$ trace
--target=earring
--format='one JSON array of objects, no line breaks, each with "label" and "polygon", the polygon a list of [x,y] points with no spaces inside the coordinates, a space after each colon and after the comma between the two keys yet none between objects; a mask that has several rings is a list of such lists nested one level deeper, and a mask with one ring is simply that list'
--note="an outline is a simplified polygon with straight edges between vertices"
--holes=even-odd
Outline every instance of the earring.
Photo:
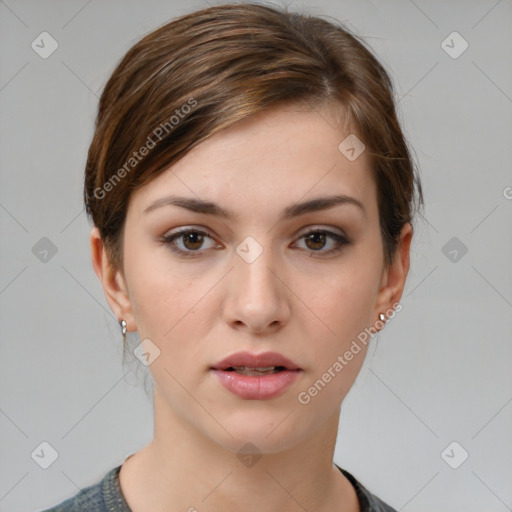
[{"label": "earring", "polygon": [[119,322],[119,323],[121,327],[121,330],[123,338],[123,344],[124,344],[126,339],[127,325],[126,321],[124,319]]},{"label": "earring", "polygon": [[386,321],[386,316],[382,313],[379,314],[379,319],[382,321]]}]

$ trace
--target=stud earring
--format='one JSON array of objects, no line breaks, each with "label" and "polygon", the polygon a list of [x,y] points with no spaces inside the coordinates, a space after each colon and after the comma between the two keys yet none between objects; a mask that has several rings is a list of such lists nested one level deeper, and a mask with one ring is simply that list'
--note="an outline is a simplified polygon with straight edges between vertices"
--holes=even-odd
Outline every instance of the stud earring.
[{"label": "stud earring", "polygon": [[126,339],[127,325],[126,321],[124,319],[119,322],[119,323],[121,327],[121,330],[123,338],[123,344],[124,344]]},{"label": "stud earring", "polygon": [[379,319],[382,321],[386,321],[386,316],[382,313],[379,314]]}]

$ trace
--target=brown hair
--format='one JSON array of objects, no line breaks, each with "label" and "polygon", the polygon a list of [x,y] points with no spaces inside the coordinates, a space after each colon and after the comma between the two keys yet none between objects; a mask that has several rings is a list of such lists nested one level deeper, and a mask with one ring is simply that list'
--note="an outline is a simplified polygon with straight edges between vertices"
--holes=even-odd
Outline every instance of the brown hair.
[{"label": "brown hair", "polygon": [[95,131],[89,150],[85,173],[84,198],[87,213],[99,230],[111,261],[122,270],[122,237],[130,193],[156,177],[202,141],[239,120],[282,103],[304,101],[319,105],[329,101],[343,109],[344,120],[364,143],[371,159],[371,170],[377,186],[380,223],[386,266],[393,260],[402,226],[412,220],[415,188],[420,204],[424,204],[422,189],[395,111],[392,83],[387,73],[363,42],[341,25],[313,16],[259,4],[246,3],[219,5],[194,12],[173,20],[148,34],[131,48],[116,67],[100,98]]}]

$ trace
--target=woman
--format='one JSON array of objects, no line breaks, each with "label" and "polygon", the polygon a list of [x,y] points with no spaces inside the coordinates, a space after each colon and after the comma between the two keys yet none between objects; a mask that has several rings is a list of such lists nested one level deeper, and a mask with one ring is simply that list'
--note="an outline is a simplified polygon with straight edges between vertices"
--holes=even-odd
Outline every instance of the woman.
[{"label": "woman", "polygon": [[395,112],[392,85],[384,69],[364,44],[339,25],[318,18],[257,4],[225,4],[185,15],[150,33],[129,50],[104,88],[85,172],[85,206],[94,224],[90,235],[93,265],[124,336],[136,331],[141,341],[134,353],[150,371],[154,384],[154,439],[100,481],[50,510],[57,511],[259,511],[394,511],[333,461],[341,404],[358,375],[371,339],[398,310],[408,271],[414,205],[422,203],[422,190]]}]

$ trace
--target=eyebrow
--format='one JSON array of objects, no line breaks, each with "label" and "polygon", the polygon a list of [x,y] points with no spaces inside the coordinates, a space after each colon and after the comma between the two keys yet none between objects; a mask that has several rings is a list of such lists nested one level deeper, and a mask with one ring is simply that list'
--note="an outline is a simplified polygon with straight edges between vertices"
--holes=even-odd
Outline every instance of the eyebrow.
[{"label": "eyebrow", "polygon": [[[312,212],[320,211],[340,205],[352,205],[357,207],[366,217],[366,211],[361,201],[353,197],[341,194],[335,194],[316,198],[303,202],[293,204],[285,208],[281,213],[280,220],[285,220],[297,217]],[[144,214],[163,206],[173,205],[197,213],[211,215],[224,218],[230,220],[235,218],[235,214],[232,210],[224,208],[213,202],[195,198],[181,197],[172,195],[156,200],[144,210]]]}]

